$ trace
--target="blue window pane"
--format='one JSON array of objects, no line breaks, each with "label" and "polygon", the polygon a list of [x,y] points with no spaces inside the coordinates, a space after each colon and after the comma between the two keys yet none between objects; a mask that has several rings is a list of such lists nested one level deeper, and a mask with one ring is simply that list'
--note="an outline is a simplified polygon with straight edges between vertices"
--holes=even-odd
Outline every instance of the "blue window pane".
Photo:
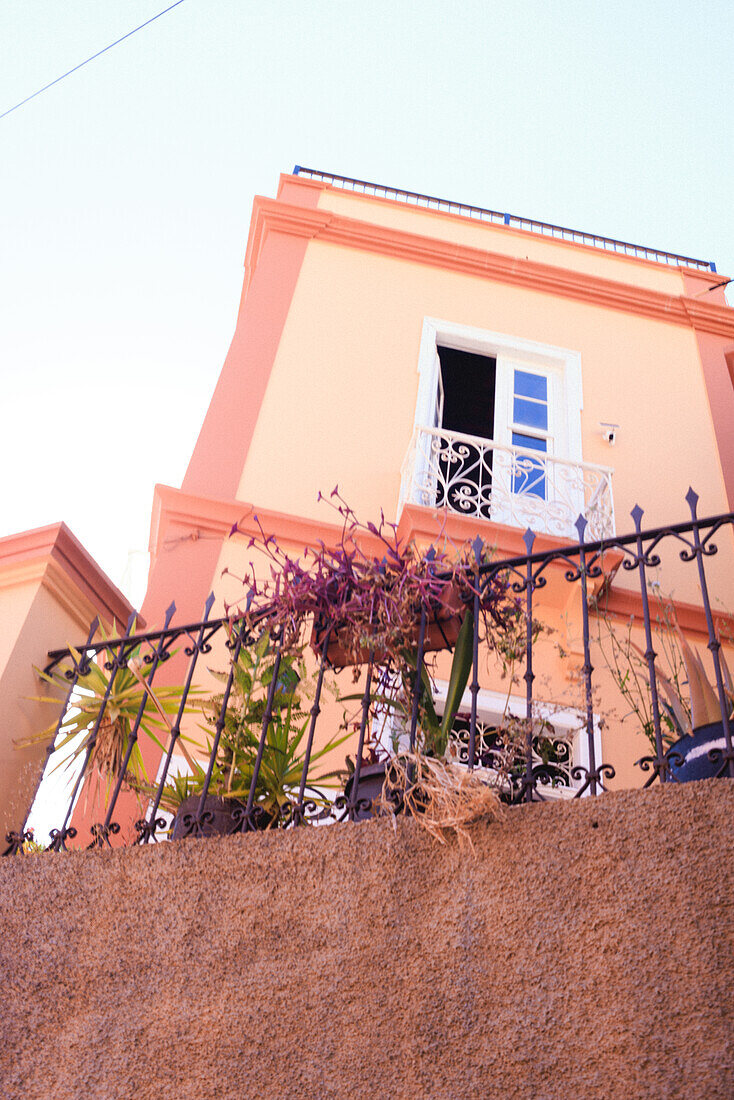
[{"label": "blue window pane", "polygon": [[512,442],[513,446],[528,448],[544,452],[547,452],[547,441],[542,438],[538,438],[527,435],[523,433],[512,432]]},{"label": "blue window pane", "polygon": [[533,374],[515,368],[514,375],[514,392],[516,395],[533,398],[542,401],[547,401],[547,377]]},{"label": "blue window pane", "polygon": [[[534,495],[542,500],[546,500],[546,485],[545,462],[527,455],[515,457],[513,469],[513,493],[523,495]],[[528,448],[542,452],[547,452],[547,440],[534,438],[520,433],[512,432],[512,441],[515,446]]]},{"label": "blue window pane", "polygon": [[529,448],[547,453],[547,441],[542,438],[538,438],[527,435],[523,433],[512,432],[512,442],[513,446]]},{"label": "blue window pane", "polygon": [[532,427],[539,428],[543,430],[547,430],[548,424],[548,412],[547,405],[533,402],[516,396],[514,399],[513,418],[514,422]]}]

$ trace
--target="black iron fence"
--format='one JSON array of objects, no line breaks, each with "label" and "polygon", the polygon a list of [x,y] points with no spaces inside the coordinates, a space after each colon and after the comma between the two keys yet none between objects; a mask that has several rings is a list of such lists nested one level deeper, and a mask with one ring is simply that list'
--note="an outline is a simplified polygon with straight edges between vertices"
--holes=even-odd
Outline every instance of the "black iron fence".
[{"label": "black iron fence", "polygon": [[[74,822],[80,793],[88,782],[103,735],[128,707],[117,755],[107,759],[108,779],[103,812],[90,826],[92,846],[108,845],[121,834],[120,797],[132,786],[145,811],[134,824],[134,839],[141,844],[174,837],[359,819],[371,810],[362,779],[374,767],[367,754],[376,707],[385,707],[379,653],[366,653],[352,742],[357,739],[353,771],[339,792],[321,787],[313,766],[324,757],[324,747],[315,748],[331,642],[338,623],[321,623],[311,705],[302,711],[295,739],[283,716],[290,721],[299,680],[281,638],[271,636],[264,642],[253,616],[210,618],[214,597],[209,595],[201,621],[175,625],[175,604],[169,606],[162,629],[137,633],[133,614],[122,636],[99,640],[96,619],[79,648],[51,652],[45,673],[68,685],[57,723],[48,740],[48,758],[58,752],[60,741],[77,748],[77,772],[47,849],[60,851],[78,835]],[[479,607],[482,591],[501,577],[519,603],[524,640],[525,741],[521,760],[515,759],[503,778],[503,797],[512,803],[543,800],[554,788],[562,761],[538,758],[535,724],[535,595],[546,586],[550,566],[560,565],[565,583],[579,586],[581,615],[584,763],[564,763],[575,797],[599,795],[614,776],[613,766],[596,758],[592,617],[598,615],[592,591],[609,580],[610,562],[634,579],[645,646],[638,653],[650,706],[649,737],[653,750],[636,762],[645,774],[645,784],[682,781],[686,763],[685,730],[656,650],[657,631],[650,578],[660,566],[664,550],[694,570],[714,679],[705,685],[713,739],[697,749],[714,775],[734,777],[734,752],[732,746],[734,687],[723,653],[706,564],[718,551],[716,537],[732,538],[734,513],[698,519],[696,494],[690,489],[686,499],[692,515],[690,521],[643,531],[641,508],[632,509],[633,534],[585,543],[586,519],[577,519],[578,544],[534,553],[535,534],[526,531],[524,555],[487,562],[477,538],[469,707],[458,720],[459,756],[469,770],[487,771],[493,754],[477,708],[480,689]],[[177,775],[172,764],[184,749],[182,731],[196,693],[195,676],[202,657],[210,653],[217,635],[231,655],[220,694],[209,701],[210,742],[206,763],[188,758],[194,772]],[[247,713],[250,727],[255,714],[259,732],[247,742],[247,765],[227,803],[223,828],[211,796],[235,770],[233,732],[260,660],[266,672],[259,681],[266,689]],[[410,698],[403,700],[402,736],[411,753],[419,739],[430,623],[424,606],[417,627],[416,669]],[[155,781],[147,786],[132,779],[140,735],[152,719],[158,723],[160,764]],[[182,686],[157,688],[157,672],[176,652],[187,661]],[[263,800],[264,775],[279,770],[278,752],[291,770],[278,773],[282,799]],[[8,836],[8,854],[23,850],[34,839],[27,822]],[[95,667],[101,670],[93,703],[85,706],[82,687]],[[172,788],[180,796],[174,823],[164,811]],[[82,718],[71,737],[69,716],[81,706]],[[670,729],[684,735],[671,745]],[[695,675],[704,683],[702,665]],[[326,749],[341,743],[332,737]]]}]

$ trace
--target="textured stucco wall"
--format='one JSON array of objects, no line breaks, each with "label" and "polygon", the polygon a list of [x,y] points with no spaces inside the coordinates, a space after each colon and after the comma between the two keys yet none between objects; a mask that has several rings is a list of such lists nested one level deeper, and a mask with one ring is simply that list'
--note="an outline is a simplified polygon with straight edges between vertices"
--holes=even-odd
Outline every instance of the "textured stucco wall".
[{"label": "textured stucco wall", "polygon": [[166,845],[153,849],[9,859],[1,867],[2,990],[1,1095],[8,1099],[231,1097],[541,1097],[546,1098],[731,1097],[734,1093],[732,1026],[732,782],[721,780],[675,788],[613,793],[597,800],[523,808],[476,832],[475,855],[453,842],[440,847],[410,821],[376,823]]}]

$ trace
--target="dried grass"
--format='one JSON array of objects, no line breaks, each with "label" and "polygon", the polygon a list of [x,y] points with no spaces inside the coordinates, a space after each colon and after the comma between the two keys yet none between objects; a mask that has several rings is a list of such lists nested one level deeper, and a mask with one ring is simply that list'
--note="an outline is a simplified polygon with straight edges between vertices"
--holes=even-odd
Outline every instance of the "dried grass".
[{"label": "dried grass", "polygon": [[460,842],[467,842],[473,851],[470,827],[479,823],[502,819],[505,812],[497,792],[464,766],[445,762],[416,753],[403,753],[393,759],[388,769],[380,798],[375,802],[377,812],[394,813],[398,799],[406,811],[439,842],[446,844],[446,834],[454,833]]}]

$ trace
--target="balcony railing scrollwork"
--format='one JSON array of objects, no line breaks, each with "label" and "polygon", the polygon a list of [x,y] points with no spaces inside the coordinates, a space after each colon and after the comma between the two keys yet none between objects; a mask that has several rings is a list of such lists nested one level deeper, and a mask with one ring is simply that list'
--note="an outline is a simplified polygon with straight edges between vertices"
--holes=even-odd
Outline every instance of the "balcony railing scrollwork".
[{"label": "balcony railing scrollwork", "polygon": [[406,503],[449,509],[458,513],[561,537],[575,537],[575,521],[581,513],[586,518],[590,535],[594,540],[614,537],[615,525],[610,468],[561,458],[537,450],[501,444],[495,441],[438,428],[417,427],[402,469],[400,508]]}]

